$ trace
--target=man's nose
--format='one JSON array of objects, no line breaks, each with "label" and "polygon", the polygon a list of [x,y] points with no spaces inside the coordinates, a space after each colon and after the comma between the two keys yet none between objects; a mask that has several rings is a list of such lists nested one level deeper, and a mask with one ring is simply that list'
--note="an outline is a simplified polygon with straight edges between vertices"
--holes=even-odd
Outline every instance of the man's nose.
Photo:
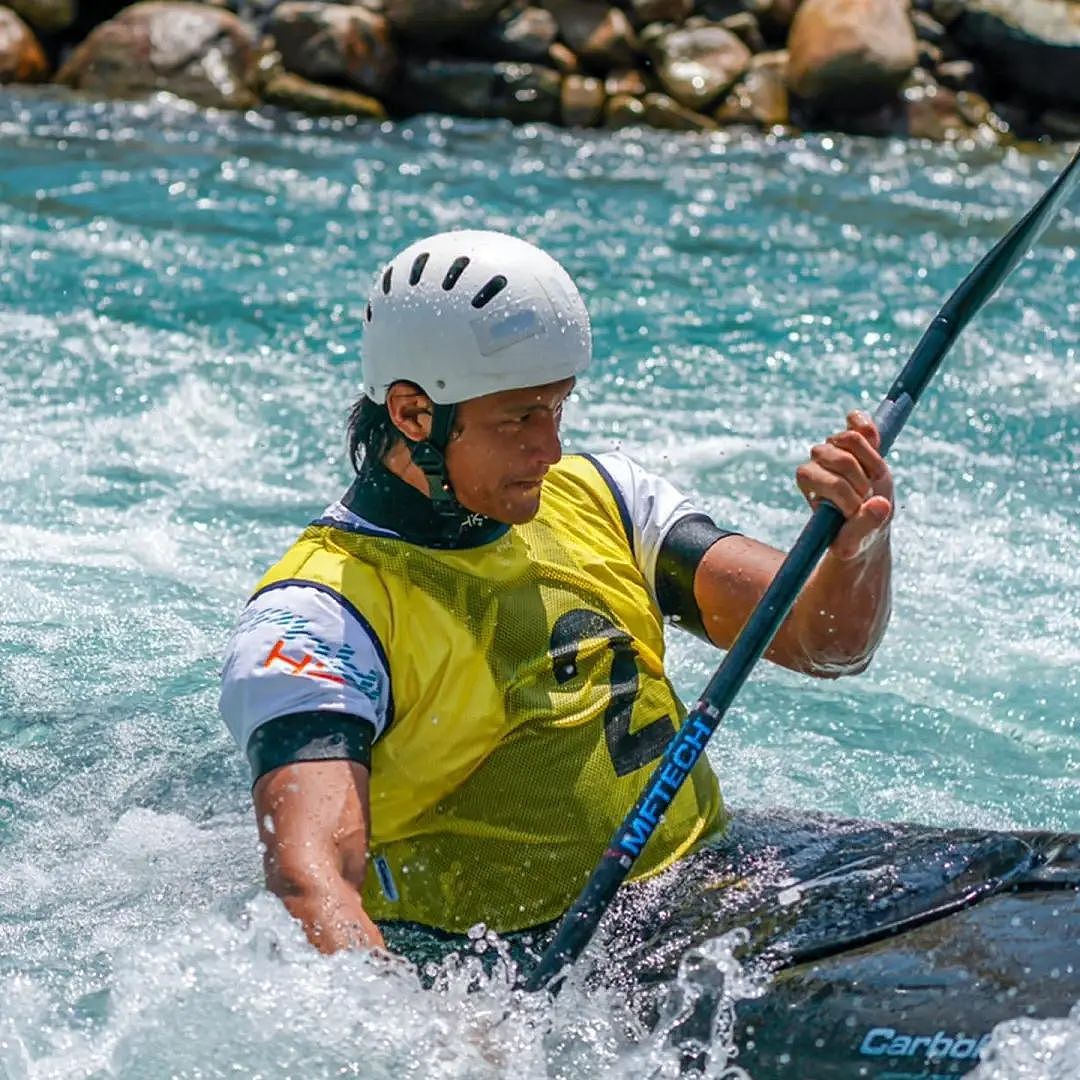
[{"label": "man's nose", "polygon": [[558,463],[562,457],[561,438],[559,428],[559,420],[556,416],[539,414],[535,419],[533,447],[534,451],[544,464],[550,466]]}]

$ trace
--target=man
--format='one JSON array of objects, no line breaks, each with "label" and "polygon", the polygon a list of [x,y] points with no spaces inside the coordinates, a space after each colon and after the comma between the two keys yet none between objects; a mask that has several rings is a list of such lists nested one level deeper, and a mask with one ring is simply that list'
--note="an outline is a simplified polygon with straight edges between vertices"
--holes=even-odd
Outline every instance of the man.
[{"label": "man", "polygon": [[[551,257],[521,240],[493,232],[451,232],[427,238],[404,250],[378,275],[365,313],[364,390],[350,420],[350,451],[358,478],[264,578],[242,614],[226,660],[221,701],[224,718],[250,760],[268,883],[321,951],[383,944],[377,921],[402,920],[460,933],[478,922],[503,933],[551,921],[569,907],[685,713],[663,669],[665,616],[726,649],[781,563],[781,552],[718,527],[669,484],[618,453],[563,458],[559,430],[562,406],[592,357],[586,306],[569,276]],[[767,658],[791,669],[828,678],[866,668],[889,618],[891,481],[871,419],[853,412],[845,430],[824,440],[797,471],[798,486],[811,505],[828,498],[847,520],[774,640]],[[656,874],[723,829],[725,816],[715,776],[703,756],[635,865],[632,879]]]}]

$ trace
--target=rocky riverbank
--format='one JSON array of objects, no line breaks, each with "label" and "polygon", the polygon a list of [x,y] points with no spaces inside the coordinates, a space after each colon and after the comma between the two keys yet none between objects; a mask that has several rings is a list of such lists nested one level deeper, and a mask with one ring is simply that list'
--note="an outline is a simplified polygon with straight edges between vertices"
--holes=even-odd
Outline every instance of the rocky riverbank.
[{"label": "rocky riverbank", "polygon": [[208,106],[244,109],[267,103],[315,114],[381,118],[431,112],[608,129],[636,125],[702,132],[739,124],[766,129],[823,129],[946,140],[1080,139],[1080,0],[367,0],[345,4],[320,0],[147,0],[130,6],[106,0],[8,0],[0,6],[0,84],[54,82],[97,97],[131,97],[164,90]]}]

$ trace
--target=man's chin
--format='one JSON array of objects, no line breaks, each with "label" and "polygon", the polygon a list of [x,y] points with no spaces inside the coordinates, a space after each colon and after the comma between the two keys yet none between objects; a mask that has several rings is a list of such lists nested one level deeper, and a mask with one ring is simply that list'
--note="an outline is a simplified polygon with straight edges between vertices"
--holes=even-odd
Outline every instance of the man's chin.
[{"label": "man's chin", "polygon": [[527,507],[506,508],[497,515],[489,515],[504,524],[511,525],[521,525],[526,524],[535,518],[539,510],[539,499]]},{"label": "man's chin", "polygon": [[507,521],[507,524],[516,525],[522,525],[531,522],[537,515],[539,511],[539,500],[537,500],[534,506],[527,511],[524,511],[515,516],[513,520]]},{"label": "man's chin", "polygon": [[490,517],[504,524],[511,525],[520,525],[528,523],[534,519],[539,511],[540,503],[540,490],[539,486],[534,490],[519,492],[498,501],[498,505],[492,507],[484,512]]}]

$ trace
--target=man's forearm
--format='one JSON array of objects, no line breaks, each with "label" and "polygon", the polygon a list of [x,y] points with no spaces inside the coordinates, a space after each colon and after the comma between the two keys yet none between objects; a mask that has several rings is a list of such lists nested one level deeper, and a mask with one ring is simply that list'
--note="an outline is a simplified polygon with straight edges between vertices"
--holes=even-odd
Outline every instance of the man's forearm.
[{"label": "man's forearm", "polygon": [[331,953],[344,948],[385,948],[381,932],[364,910],[359,893],[354,885],[338,875],[329,874],[317,881],[300,882],[268,879],[268,886],[281,898],[290,914],[300,922],[312,944],[323,953]]},{"label": "man's forearm", "polygon": [[805,671],[821,677],[833,677],[860,672],[867,667],[884,633],[891,611],[891,549],[887,527],[875,535],[869,546],[852,558],[840,559],[828,551],[805,587],[791,615],[797,639],[806,658]]},{"label": "man's forearm", "polygon": [[257,781],[253,793],[260,838],[265,846],[263,860],[267,887],[282,899],[290,913],[301,922],[311,943],[325,954],[347,947],[384,947],[381,933],[362,907],[361,896],[367,864],[368,768],[352,760],[299,761],[268,772]]}]

